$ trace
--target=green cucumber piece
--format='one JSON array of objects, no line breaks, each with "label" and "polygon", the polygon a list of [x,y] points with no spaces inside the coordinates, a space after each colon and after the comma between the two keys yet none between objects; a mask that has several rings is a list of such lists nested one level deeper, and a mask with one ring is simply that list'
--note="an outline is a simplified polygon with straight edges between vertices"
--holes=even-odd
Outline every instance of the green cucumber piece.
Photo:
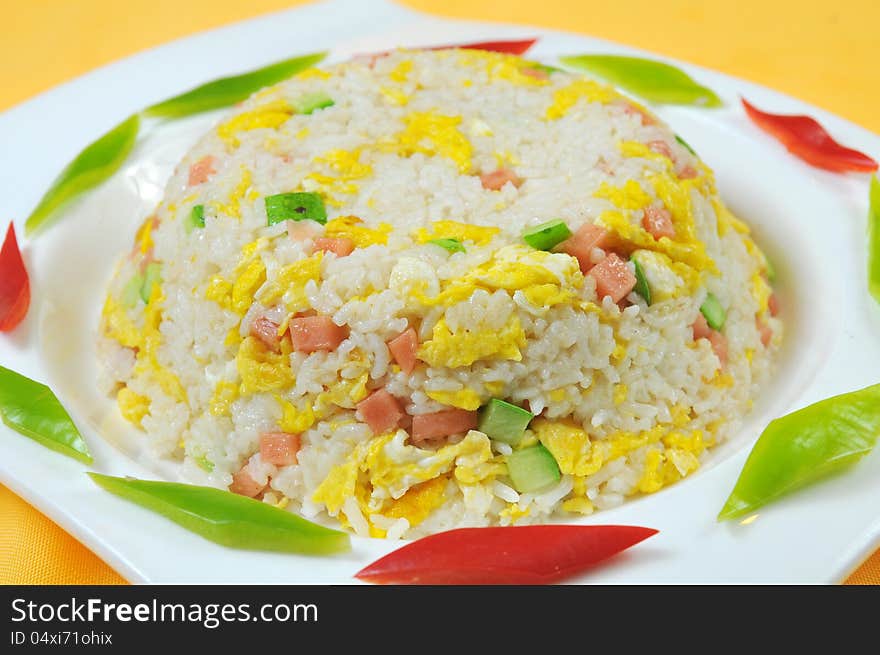
[{"label": "green cucumber piece", "polygon": [[572,233],[565,222],[560,219],[550,221],[546,222],[527,230],[523,234],[523,240],[530,246],[538,250],[550,250],[554,247],[572,236]]},{"label": "green cucumber piece", "polygon": [[298,114],[309,115],[318,110],[332,106],[336,103],[325,93],[321,92],[316,92],[304,96],[298,99],[295,103],[295,108]]},{"label": "green cucumber piece", "polygon": [[634,264],[636,283],[634,290],[645,300],[646,304],[650,306],[652,303],[652,297],[650,288],[644,269],[636,258],[631,256],[630,261]]},{"label": "green cucumber piece", "polygon": [[324,201],[318,193],[310,192],[294,192],[292,193],[284,193],[265,197],[265,204],[267,215],[267,225],[273,225],[288,220],[312,220],[326,225],[327,217]]},{"label": "green cucumber piece", "polygon": [[196,228],[204,228],[205,226],[204,205],[200,204],[192,207],[192,209],[185,224],[186,233],[189,234]]},{"label": "green cucumber piece", "polygon": [[701,313],[703,314],[709,326],[715,330],[721,330],[726,320],[726,313],[717,297],[713,293],[708,293],[706,298],[700,308]]},{"label": "green cucumber piece", "polygon": [[529,493],[543,488],[560,480],[561,474],[557,463],[550,452],[541,444],[517,451],[507,456],[508,473],[515,489],[521,493]]},{"label": "green cucumber piece", "polygon": [[126,309],[131,309],[136,305],[141,297],[141,293],[144,283],[144,276],[136,273],[126,284],[123,289],[120,296],[122,304]]},{"label": "green cucumber piece", "polygon": [[531,412],[500,399],[493,397],[482,410],[478,425],[478,429],[494,440],[512,445],[516,445],[521,440],[528,425],[534,416]]},{"label": "green cucumber piece", "polygon": [[465,248],[459,240],[451,238],[437,238],[427,242],[438,246],[446,250],[451,253],[460,252],[466,252]]},{"label": "green cucumber piece", "polygon": [[144,275],[143,282],[140,291],[140,296],[144,303],[149,303],[154,284],[160,282],[161,278],[161,264],[157,262],[152,262],[147,265]]}]

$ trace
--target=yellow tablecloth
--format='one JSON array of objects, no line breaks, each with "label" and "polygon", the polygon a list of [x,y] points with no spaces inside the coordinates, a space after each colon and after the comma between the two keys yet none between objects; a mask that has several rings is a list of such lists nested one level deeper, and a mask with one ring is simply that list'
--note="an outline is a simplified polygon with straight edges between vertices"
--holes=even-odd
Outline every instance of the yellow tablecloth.
[{"label": "yellow tablecloth", "polygon": [[[737,3],[690,0],[408,0],[402,4],[451,17],[531,24],[586,33],[680,58],[769,85],[839,114],[880,133],[880,72],[876,26],[880,23],[880,4],[874,0],[840,0],[824,3],[795,0],[741,0]],[[303,3],[292,0],[131,0],[43,0],[36,2],[9,0],[0,9],[0,110],[100,65],[172,39],[264,13]],[[120,577],[68,534],[4,487],[0,486],[0,583],[123,583]],[[847,583],[880,584],[880,550],[848,579]]]}]

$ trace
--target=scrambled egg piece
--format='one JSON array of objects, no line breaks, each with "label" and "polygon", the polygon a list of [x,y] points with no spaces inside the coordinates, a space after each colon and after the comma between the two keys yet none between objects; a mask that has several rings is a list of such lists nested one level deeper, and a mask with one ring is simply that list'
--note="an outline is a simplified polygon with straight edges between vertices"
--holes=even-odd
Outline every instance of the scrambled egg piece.
[{"label": "scrambled egg piece", "polygon": [[653,448],[646,453],[644,470],[637,487],[641,493],[653,493],[667,485],[673,483],[697,470],[700,464],[698,457],[706,448],[702,430],[694,430],[688,436],[681,432],[675,431],[671,432],[662,439],[665,449]]},{"label": "scrambled egg piece", "polygon": [[293,386],[295,380],[290,361],[291,346],[286,339],[281,341],[281,352],[277,353],[267,349],[259,339],[249,336],[243,340],[236,356],[236,364],[241,380],[240,391],[241,395],[249,395],[254,393],[272,391]]},{"label": "scrambled egg piece", "polygon": [[259,252],[268,245],[268,239],[261,238],[244,246],[241,258],[233,272],[234,281],[230,282],[218,275],[210,280],[205,294],[206,298],[217,303],[222,307],[243,316],[254,302],[254,295],[266,280],[266,269]]},{"label": "scrambled egg piece", "polygon": [[444,503],[446,496],[445,492],[449,479],[448,475],[443,475],[428,481],[413,486],[401,497],[394,501],[390,505],[382,514],[389,518],[406,518],[411,527],[417,525],[426,519],[433,510],[439,508]]},{"label": "scrambled egg piece", "polygon": [[471,241],[477,245],[482,246],[487,245],[500,230],[498,227],[482,226],[458,222],[450,220],[441,220],[432,223],[431,231],[420,228],[416,234],[416,240],[419,244],[440,238],[451,238],[462,242]]},{"label": "scrambled egg piece", "polygon": [[150,399],[134,392],[125,385],[117,392],[117,403],[123,417],[128,421],[135,425],[140,426],[143,418],[149,413],[150,403]]},{"label": "scrambled egg piece", "polygon": [[512,292],[522,292],[522,296],[536,307],[545,307],[575,300],[576,292],[583,284],[583,277],[576,259],[564,254],[538,251],[519,245],[501,247],[489,262],[475,268],[463,276],[446,282],[443,290],[434,297],[424,297],[420,300],[427,305],[449,305],[468,299],[476,289],[483,289],[489,291],[504,290]]},{"label": "scrambled egg piece", "polygon": [[312,256],[292,263],[279,269],[272,280],[265,285],[257,296],[258,301],[266,306],[272,306],[282,299],[288,312],[294,313],[303,311],[309,308],[309,303],[305,289],[306,285],[309,281],[319,281],[321,276],[321,264],[323,253],[319,251]]},{"label": "scrambled egg piece", "polygon": [[580,99],[584,99],[588,102],[594,102],[607,103],[621,96],[611,88],[591,80],[577,80],[556,91],[553,96],[553,101],[546,111],[545,116],[546,120],[557,120],[567,115]]},{"label": "scrambled egg piece", "polygon": [[[425,450],[406,444],[408,433],[399,430],[359,443],[345,461],[332,469],[313,494],[314,502],[324,504],[330,516],[337,516],[347,498],[352,497],[356,499],[365,517],[392,509],[395,500],[400,501],[409,490],[422,483],[440,478],[445,481],[450,472],[459,484],[472,485],[491,480],[506,471],[504,464],[492,454],[489,437],[479,432],[471,431],[458,443],[441,447],[435,451]],[[439,489],[435,487],[428,491],[421,491],[426,495],[423,507],[437,501]]]},{"label": "scrambled egg piece", "polygon": [[497,54],[478,50],[461,50],[457,53],[459,64],[470,66],[475,66],[483,65],[490,81],[502,80],[512,84],[524,86],[543,86],[549,84],[549,80],[537,78],[523,73],[523,69],[533,69],[536,65],[518,57],[510,56],[498,56]]},{"label": "scrambled egg piece", "polygon": [[420,153],[430,156],[440,156],[450,159],[456,166],[460,173],[466,174],[470,171],[473,148],[471,144],[458,128],[462,120],[460,116],[448,116],[432,112],[413,112],[405,117],[406,126],[404,130],[390,139],[379,143],[379,149],[388,152],[394,152],[405,157]]},{"label": "scrambled egg piece", "polygon": [[653,301],[657,302],[676,297],[691,289],[695,289],[699,284],[699,277],[691,267],[678,262],[674,262],[665,254],[649,250],[639,250],[633,251],[632,256],[641,266],[649,285]]},{"label": "scrambled egg piece", "polygon": [[365,248],[371,245],[387,245],[388,236],[392,230],[392,226],[386,223],[381,223],[375,228],[365,227],[361,219],[355,216],[340,216],[329,221],[325,226],[325,236],[332,238],[350,238],[357,248]]},{"label": "scrambled egg piece", "polygon": [[241,144],[237,135],[242,132],[263,128],[269,128],[274,129],[279,127],[287,121],[296,111],[285,100],[276,100],[233,117],[219,126],[217,132],[221,139],[232,147],[237,147]]},{"label": "scrambled egg piece", "polygon": [[353,181],[367,177],[373,173],[372,167],[360,162],[361,148],[350,151],[339,149],[330,151],[315,159],[313,164],[325,167],[330,173],[311,172],[305,179],[303,186],[309,190],[323,190],[325,197],[325,201],[329,204],[339,207],[345,204],[332,197],[332,194],[353,194],[358,192],[358,186]]},{"label": "scrambled egg piece", "polygon": [[607,183],[602,183],[599,188],[593,195],[597,198],[607,199],[620,209],[631,210],[643,209],[653,203],[653,198],[645,192],[641,185],[636,180],[630,179],[621,187],[616,187],[612,186]]},{"label": "scrambled egg piece", "polygon": [[552,421],[547,419],[539,418],[532,421],[530,428],[547,450],[552,454],[558,465],[561,473],[579,476],[589,475],[599,470],[604,462],[600,452],[594,449],[587,433],[579,426],[571,420]]},{"label": "scrambled egg piece", "polygon": [[471,411],[479,409],[482,403],[480,395],[474,389],[466,388],[455,391],[427,391],[425,392],[428,397],[443,404]]},{"label": "scrambled egg piece", "polygon": [[296,434],[301,433],[311,428],[317,420],[317,418],[311,406],[307,404],[304,410],[297,409],[293,404],[285,400],[281,396],[277,395],[275,397],[282,409],[282,417],[279,424],[280,428],[285,432]]},{"label": "scrambled egg piece", "polygon": [[379,92],[392,104],[398,106],[403,106],[408,104],[410,98],[407,94],[400,90],[393,87],[380,87]]},{"label": "scrambled egg piece", "polygon": [[474,332],[467,330],[461,330],[453,333],[443,317],[433,327],[432,336],[419,347],[418,358],[434,367],[446,366],[451,367],[468,366],[479,360],[494,359],[521,361],[522,357],[521,350],[526,344],[526,338],[519,319],[516,315],[512,315],[506,324],[499,330],[490,329]]},{"label": "scrambled egg piece", "polygon": [[231,404],[239,397],[239,385],[232,382],[225,381],[221,381],[216,386],[209,403],[209,410],[212,415],[217,416],[222,416],[229,415]]},{"label": "scrambled egg piece", "polygon": [[159,328],[162,318],[162,305],[165,299],[160,284],[154,284],[149,301],[144,313],[144,321],[134,373],[136,375],[145,375],[152,378],[168,396],[181,402],[187,402],[186,393],[177,376],[159,363],[158,358],[158,350],[162,340]]},{"label": "scrambled egg piece", "polygon": [[222,213],[237,219],[241,220],[241,200],[245,198],[246,192],[250,201],[255,199],[255,191],[251,189],[252,181],[252,173],[248,170],[242,167],[242,176],[239,182],[231,192],[227,203],[214,203],[214,206],[218,213]]}]

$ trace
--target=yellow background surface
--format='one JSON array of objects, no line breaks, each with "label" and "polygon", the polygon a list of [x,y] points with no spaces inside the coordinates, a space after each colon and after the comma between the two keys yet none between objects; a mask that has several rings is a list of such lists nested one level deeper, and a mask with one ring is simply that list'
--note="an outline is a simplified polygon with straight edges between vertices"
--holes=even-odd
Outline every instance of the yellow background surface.
[{"label": "yellow background surface", "polygon": [[[584,33],[683,59],[773,87],[834,112],[876,132],[880,132],[880,3],[876,0],[737,0],[470,0],[407,0],[401,4],[447,17],[529,24]],[[7,0],[0,6],[0,111],[43,91],[108,62],[189,34],[304,3],[288,0],[119,0]],[[83,546],[4,487],[0,486],[0,583],[120,583],[124,581]],[[880,585],[880,550],[847,581]]]}]

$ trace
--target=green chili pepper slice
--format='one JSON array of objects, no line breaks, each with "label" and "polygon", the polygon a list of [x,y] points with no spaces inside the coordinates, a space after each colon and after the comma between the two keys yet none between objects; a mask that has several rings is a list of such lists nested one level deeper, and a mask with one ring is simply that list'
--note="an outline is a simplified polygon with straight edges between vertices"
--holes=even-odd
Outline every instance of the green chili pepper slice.
[{"label": "green chili pepper slice", "polygon": [[331,554],[351,549],[348,534],[318,525],[289,512],[250,498],[214,488],[177,483],[114,477],[89,472],[93,481],[105,490],[160,514],[187,529],[224,546],[243,549],[312,554]]},{"label": "green chili pepper slice", "polygon": [[682,70],[674,66],[656,60],[627,56],[607,55],[560,56],[560,61],[565,65],[575,69],[595,74],[632,93],[653,102],[668,104],[696,105],[706,107],[720,107],[724,102],[710,89],[698,83]]},{"label": "green chili pepper slice", "polygon": [[436,239],[433,239],[427,242],[436,245],[446,250],[451,253],[460,252],[466,252],[464,245],[459,240],[451,238],[440,238]]},{"label": "green chili pepper slice", "polygon": [[861,390],[840,395],[821,401],[771,422],[759,437],[746,462],[733,490],[719,515],[719,520],[737,518],[753,511],[787,493],[849,466],[869,452],[875,445],[880,434],[880,383]]},{"label": "green chili pepper slice", "polygon": [[868,281],[870,293],[879,304],[880,302],[880,179],[875,176],[871,179],[870,194],[870,201],[868,221],[869,246],[868,269]]},{"label": "green chili pepper slice", "polygon": [[327,216],[324,201],[318,193],[310,192],[294,192],[292,193],[284,193],[265,197],[265,205],[267,216],[267,225],[273,225],[286,220],[312,220],[322,224],[326,224]]},{"label": "green chili pepper slice", "polygon": [[92,463],[92,458],[85,442],[69,415],[53,392],[45,385],[30,379],[0,365],[0,416],[7,426],[51,449],[85,463]]},{"label": "green chili pepper slice", "polygon": [[25,223],[25,230],[28,235],[32,234],[38,229],[44,227],[57,217],[57,212],[62,206],[78,195],[96,186],[107,179],[120,168],[135,144],[140,127],[140,117],[133,115],[102,136],[84,149],[61,173],[44,195]]},{"label": "green chili pepper slice", "polygon": [[201,85],[189,91],[153,105],[144,110],[143,114],[147,116],[166,118],[178,118],[230,106],[245,99],[262,88],[273,85],[317,64],[326,57],[326,53],[320,52],[297,57],[278,62],[240,75],[221,78]]}]

